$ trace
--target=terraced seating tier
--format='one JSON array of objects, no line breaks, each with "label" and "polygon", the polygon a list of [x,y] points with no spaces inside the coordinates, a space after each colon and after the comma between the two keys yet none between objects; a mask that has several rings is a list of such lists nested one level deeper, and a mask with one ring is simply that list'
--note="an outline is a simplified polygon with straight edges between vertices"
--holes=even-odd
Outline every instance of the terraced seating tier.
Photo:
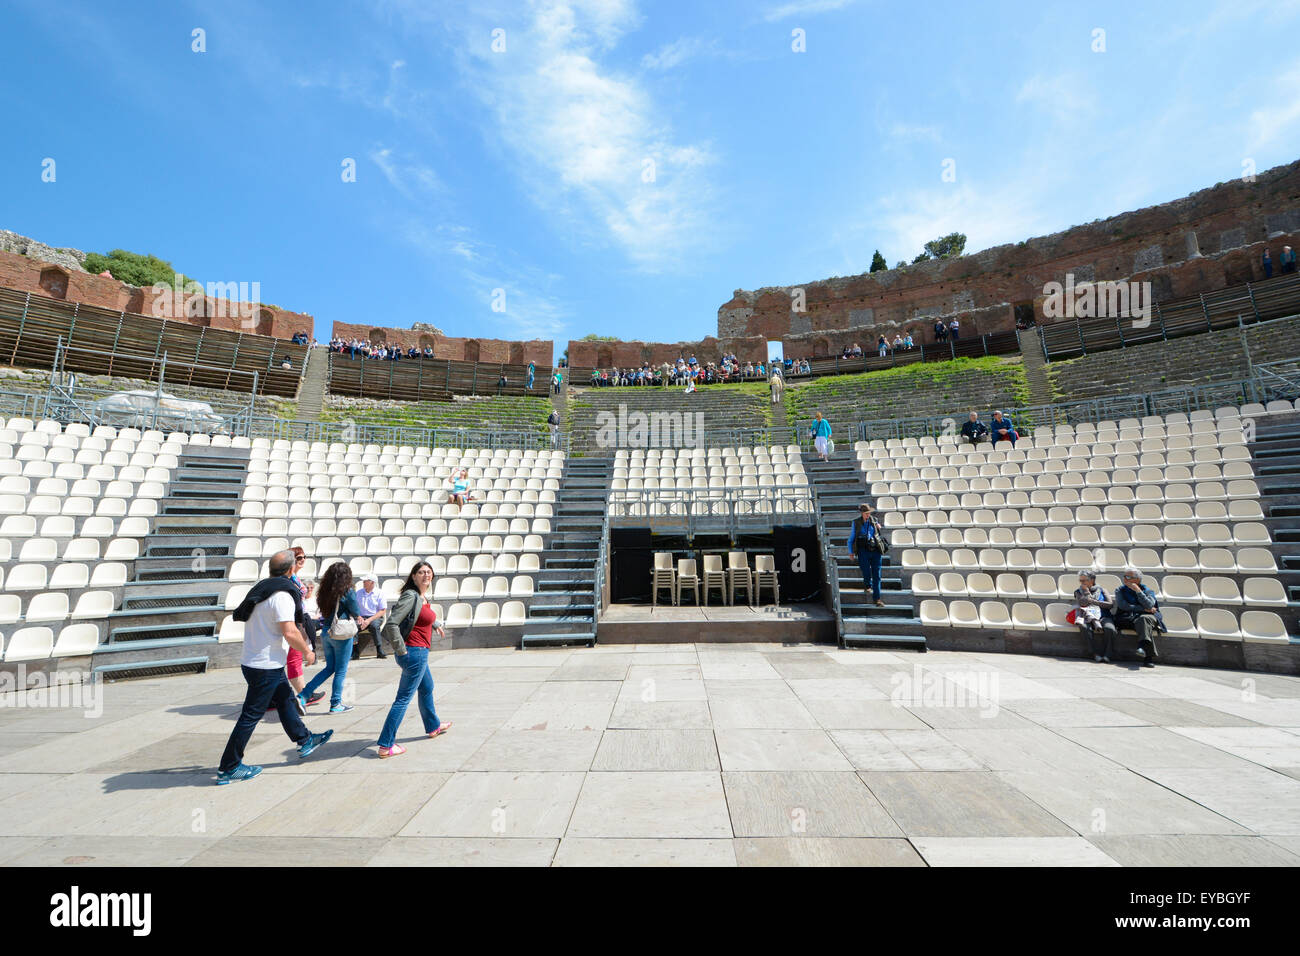
[{"label": "terraced seating tier", "polygon": [[336,400],[330,403],[320,418],[324,421],[351,421],[358,425],[405,427],[435,429],[472,429],[508,432],[546,432],[546,420],[553,408],[548,397],[494,396],[461,398],[455,400],[401,405],[383,402],[357,404],[357,400]]},{"label": "terraced seating tier", "polygon": [[[527,365],[462,362],[424,358],[403,358],[397,361],[362,358],[331,352],[329,390],[333,394],[406,402],[445,401],[454,395],[482,395],[545,396],[549,394],[552,373],[550,367],[536,367],[532,390],[527,388]],[[504,372],[509,383],[502,390],[497,383]]]},{"label": "terraced seating tier", "polygon": [[[0,363],[21,367],[52,368],[59,339],[67,348],[63,366],[70,371],[156,381],[163,372],[162,356],[166,353],[165,384],[248,392],[253,390],[252,372],[257,374],[257,394],[296,396],[307,348],[279,338],[203,327],[185,322],[110,310],[0,288]],[[291,369],[281,369],[283,356],[290,356]]]},{"label": "terraced seating tier", "polygon": [[[701,439],[696,434],[700,414],[705,432],[721,432],[729,430],[760,430],[769,426],[771,407],[767,385],[755,384],[706,386],[686,395],[681,387],[618,387],[571,389],[566,403],[573,454],[611,454],[620,443],[632,447],[649,445],[694,447]],[[638,422],[630,418],[635,412],[647,415],[644,437],[633,433]]]}]

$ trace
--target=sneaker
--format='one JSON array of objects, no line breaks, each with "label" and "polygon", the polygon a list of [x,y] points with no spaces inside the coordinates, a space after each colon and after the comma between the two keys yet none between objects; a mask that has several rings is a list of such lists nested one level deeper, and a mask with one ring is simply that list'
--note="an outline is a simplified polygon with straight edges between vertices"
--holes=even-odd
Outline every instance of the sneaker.
[{"label": "sneaker", "polygon": [[313,694],[311,697],[306,700],[306,705],[310,706],[320,702],[326,695],[326,691],[320,690]]},{"label": "sneaker", "polygon": [[344,704],[338,704],[330,708],[328,712],[331,714],[339,714],[348,712],[353,709],[353,706]]},{"label": "sneaker", "polygon": [[335,732],[331,729],[319,734],[313,734],[309,736],[308,740],[299,747],[299,752],[300,758],[304,758],[308,756],[322,744],[328,741]]},{"label": "sneaker", "polygon": [[299,716],[304,718],[306,715],[306,703],[301,694],[294,694],[291,700]]},{"label": "sneaker", "polygon": [[1102,657],[1099,655],[1094,655],[1094,662],[1102,662]]},{"label": "sneaker", "polygon": [[1147,659],[1143,666],[1149,668],[1154,668],[1155,666],[1154,661]]},{"label": "sneaker", "polygon": [[249,779],[261,773],[263,767],[241,764],[229,772],[219,772],[215,781],[217,785],[224,785]]},{"label": "sneaker", "polygon": [[1137,649],[1137,654],[1141,656],[1141,657],[1145,659],[1147,655],[1146,648],[1139,646]]},{"label": "sneaker", "polygon": [[1110,663],[1110,660],[1108,656],[1104,656],[1101,658],[1101,662],[1106,663]]}]

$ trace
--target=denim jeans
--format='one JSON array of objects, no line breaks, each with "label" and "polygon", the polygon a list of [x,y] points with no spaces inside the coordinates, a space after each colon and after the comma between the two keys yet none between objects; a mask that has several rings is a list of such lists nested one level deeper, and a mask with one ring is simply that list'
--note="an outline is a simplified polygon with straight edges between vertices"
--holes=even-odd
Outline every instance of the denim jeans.
[{"label": "denim jeans", "polygon": [[241,713],[231,734],[219,766],[221,772],[232,771],[243,762],[244,750],[255,727],[263,719],[270,704],[275,704],[284,731],[295,743],[301,745],[311,736],[292,702],[294,693],[283,668],[263,669],[240,666],[248,688]]},{"label": "denim jeans", "polygon": [[427,665],[429,652],[428,648],[408,646],[405,654],[394,658],[402,671],[395,700],[387,716],[378,741],[379,747],[388,748],[393,747],[398,729],[405,716],[412,697],[416,698],[425,732],[431,732],[441,726],[434,707],[433,694],[434,682]]},{"label": "denim jeans", "polygon": [[338,640],[326,637],[325,642],[326,667],[307,684],[302,693],[305,698],[308,698],[333,674],[330,701],[331,708],[338,706],[342,700],[342,692],[349,664],[354,639]]},{"label": "denim jeans", "polygon": [[858,554],[859,565],[864,579],[864,589],[870,589],[872,593],[872,601],[881,601],[881,575],[882,555],[876,550],[860,550]]}]

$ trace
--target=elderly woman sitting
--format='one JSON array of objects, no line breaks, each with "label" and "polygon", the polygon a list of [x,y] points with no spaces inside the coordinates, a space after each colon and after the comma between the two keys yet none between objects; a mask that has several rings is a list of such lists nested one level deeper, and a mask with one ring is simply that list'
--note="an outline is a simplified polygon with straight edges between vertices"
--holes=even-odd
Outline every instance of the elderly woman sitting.
[{"label": "elderly woman sitting", "polygon": [[1145,667],[1153,667],[1157,654],[1155,646],[1155,636],[1164,631],[1165,627],[1156,597],[1152,589],[1142,584],[1142,575],[1136,568],[1127,568],[1124,573],[1124,584],[1116,591],[1115,598],[1116,609],[1115,618],[1117,628],[1131,628],[1138,636],[1138,652]]},{"label": "elderly woman sitting", "polygon": [[1092,571],[1084,571],[1079,573],[1079,586],[1074,593],[1075,603],[1073,608],[1074,622],[1088,641],[1095,661],[1109,663],[1117,632],[1113,614],[1115,603],[1096,582],[1096,574]]}]

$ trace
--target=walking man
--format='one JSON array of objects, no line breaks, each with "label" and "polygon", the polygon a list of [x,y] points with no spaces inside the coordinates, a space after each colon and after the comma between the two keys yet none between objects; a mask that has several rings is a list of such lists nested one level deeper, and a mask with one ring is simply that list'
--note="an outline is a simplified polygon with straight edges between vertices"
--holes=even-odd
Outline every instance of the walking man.
[{"label": "walking man", "polygon": [[558,448],[559,440],[559,435],[560,417],[557,409],[553,408],[549,416],[547,422],[550,433],[551,449]]},{"label": "walking man", "polygon": [[870,505],[864,503],[859,506],[860,517],[853,522],[848,544],[851,555],[857,558],[864,581],[864,590],[870,590],[875,607],[885,607],[881,594],[881,576],[883,537],[882,529],[874,517]]},{"label": "walking man", "polygon": [[249,779],[260,773],[263,767],[244,765],[243,760],[245,747],[254,729],[272,705],[277,710],[283,731],[297,744],[300,758],[306,757],[332,736],[333,730],[311,735],[300,716],[296,696],[286,676],[287,651],[291,647],[301,652],[306,663],[314,665],[315,655],[301,628],[304,615],[300,590],[289,578],[295,563],[295,555],[290,549],[272,555],[269,564],[270,576],[254,586],[234,613],[235,619],[246,623],[240,666],[248,687],[242,710],[222,756],[216,783],[222,785]]}]

